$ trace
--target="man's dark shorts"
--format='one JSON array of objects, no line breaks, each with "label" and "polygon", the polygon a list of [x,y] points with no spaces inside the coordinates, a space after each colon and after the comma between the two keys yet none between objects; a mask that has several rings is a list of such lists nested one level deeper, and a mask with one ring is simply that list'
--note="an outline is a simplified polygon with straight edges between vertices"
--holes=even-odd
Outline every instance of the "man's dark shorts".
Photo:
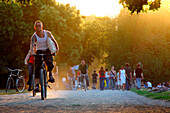
[{"label": "man's dark shorts", "polygon": [[[41,60],[41,56],[36,56],[35,61],[35,78],[39,78],[40,74],[39,75],[40,71],[41,65],[42,64]],[[53,59],[52,55],[47,55],[49,56],[44,56],[44,59],[46,64],[48,68],[48,71],[52,71],[53,67],[54,67],[53,63]],[[40,50],[37,50],[36,54],[51,54],[50,50],[48,49],[44,51]]]}]

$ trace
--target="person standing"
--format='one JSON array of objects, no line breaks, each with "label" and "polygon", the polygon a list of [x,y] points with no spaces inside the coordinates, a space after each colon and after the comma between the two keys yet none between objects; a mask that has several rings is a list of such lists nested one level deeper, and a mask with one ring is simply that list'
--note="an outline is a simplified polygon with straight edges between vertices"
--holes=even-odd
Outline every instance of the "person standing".
[{"label": "person standing", "polygon": [[116,71],[114,70],[114,66],[111,67],[110,75],[111,87],[111,88],[113,91],[115,87],[116,75]]},{"label": "person standing", "polygon": [[109,81],[110,77],[107,67],[105,70],[106,72],[105,73],[106,85],[106,87],[107,91],[109,88],[109,83],[110,79]]},{"label": "person standing", "polygon": [[96,87],[97,79],[98,75],[94,69],[94,73],[92,75],[92,79],[93,85],[92,89],[96,89]]},{"label": "person standing", "polygon": [[119,70],[117,73],[117,89],[120,90],[121,88],[121,80],[119,79],[120,75],[119,77]]},{"label": "person standing", "polygon": [[[32,91],[31,84],[33,72],[34,64],[35,60],[33,56],[31,54],[30,56],[30,51],[29,51],[25,59],[25,65],[28,65],[29,73],[29,79],[27,83],[28,86],[29,84],[28,91]],[[29,60],[29,64],[28,62]]]},{"label": "person standing", "polygon": [[141,80],[144,79],[143,72],[142,68],[141,68],[140,64],[137,64],[137,68],[135,69],[136,81],[137,85],[137,89],[140,90],[141,88]]},{"label": "person standing", "polygon": [[101,67],[99,71],[100,79],[100,91],[103,91],[104,89],[104,84],[105,76],[105,72],[103,67]]},{"label": "person standing", "polygon": [[126,78],[124,66],[123,65],[120,67],[119,74],[119,80],[121,80],[122,90],[125,91],[125,88]]},{"label": "person standing", "polygon": [[[85,60],[82,60],[80,66],[79,64],[79,69],[78,69],[80,73],[80,75],[83,74],[87,75],[85,76],[87,85],[87,90],[89,90],[89,84],[88,71],[88,66],[85,62]],[[82,79],[83,81],[83,77],[81,77]],[[81,80],[81,82],[82,82],[82,81]]]},{"label": "person standing", "polygon": [[130,84],[131,86],[130,82],[132,78],[132,72],[130,66],[129,68],[129,63],[126,63],[125,66],[127,67],[125,67],[126,81],[126,90],[130,90]]}]

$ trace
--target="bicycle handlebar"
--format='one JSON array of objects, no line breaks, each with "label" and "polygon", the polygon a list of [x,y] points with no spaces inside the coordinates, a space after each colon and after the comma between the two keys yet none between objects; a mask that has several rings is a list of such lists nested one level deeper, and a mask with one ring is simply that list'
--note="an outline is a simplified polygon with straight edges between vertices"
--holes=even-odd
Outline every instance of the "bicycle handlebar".
[{"label": "bicycle handlebar", "polygon": [[54,53],[52,54],[34,54],[31,56],[52,56],[50,55],[54,56],[57,54]]},{"label": "bicycle handlebar", "polygon": [[12,71],[16,71],[21,72],[23,70],[19,69],[13,69],[13,70],[7,67],[5,69],[12,72]]}]

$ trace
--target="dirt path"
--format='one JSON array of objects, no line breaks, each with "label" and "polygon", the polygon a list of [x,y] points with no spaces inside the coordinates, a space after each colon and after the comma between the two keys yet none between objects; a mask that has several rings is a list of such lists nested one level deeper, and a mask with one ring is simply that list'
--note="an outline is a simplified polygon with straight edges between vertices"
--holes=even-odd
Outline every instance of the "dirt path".
[{"label": "dirt path", "polygon": [[159,100],[155,100],[149,99],[143,96],[140,96],[135,93],[128,91],[120,91],[116,90],[114,91],[108,90],[104,91],[94,90],[88,90],[87,92],[81,91],[76,91],[62,90],[60,91],[52,91],[48,92],[48,98],[45,100],[41,100],[40,93],[35,97],[34,96],[33,98],[31,93],[16,94],[10,95],[0,95],[0,112],[53,112],[135,112],[133,113],[140,112],[170,112],[170,102]]}]

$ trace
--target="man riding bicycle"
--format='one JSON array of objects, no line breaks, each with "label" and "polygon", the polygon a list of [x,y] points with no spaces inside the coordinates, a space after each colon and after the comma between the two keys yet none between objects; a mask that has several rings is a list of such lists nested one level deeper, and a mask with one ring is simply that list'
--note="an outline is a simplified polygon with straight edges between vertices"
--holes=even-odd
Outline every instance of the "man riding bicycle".
[{"label": "man riding bicycle", "polygon": [[[43,29],[43,23],[40,21],[36,21],[34,25],[34,29],[37,31],[32,35],[30,45],[30,50],[31,54],[35,54],[33,49],[35,44],[36,46],[36,54],[51,54],[51,50],[50,52],[47,42],[47,37],[50,37],[53,42],[54,42],[56,49],[56,54],[59,49],[58,43],[56,41],[50,31],[44,30]],[[52,75],[52,70],[54,66],[53,63],[53,59],[52,55],[47,55],[49,56],[44,56],[44,59],[46,64],[48,68],[49,74],[49,79],[48,81],[52,83],[56,81],[55,80]],[[35,61],[35,78],[36,83],[38,83],[40,75],[40,70],[42,62],[41,60],[41,56],[36,56]],[[36,92],[37,91],[39,91],[39,84],[37,84]]]},{"label": "man riding bicycle", "polygon": [[[87,75],[85,76],[87,84],[87,89],[89,89],[88,86],[89,88],[89,84],[88,71],[88,66],[85,62],[85,60],[82,60],[80,66],[79,64],[79,69],[78,69],[80,73],[80,75],[83,74]],[[81,80],[82,80],[81,83],[83,81],[83,77]]]}]

